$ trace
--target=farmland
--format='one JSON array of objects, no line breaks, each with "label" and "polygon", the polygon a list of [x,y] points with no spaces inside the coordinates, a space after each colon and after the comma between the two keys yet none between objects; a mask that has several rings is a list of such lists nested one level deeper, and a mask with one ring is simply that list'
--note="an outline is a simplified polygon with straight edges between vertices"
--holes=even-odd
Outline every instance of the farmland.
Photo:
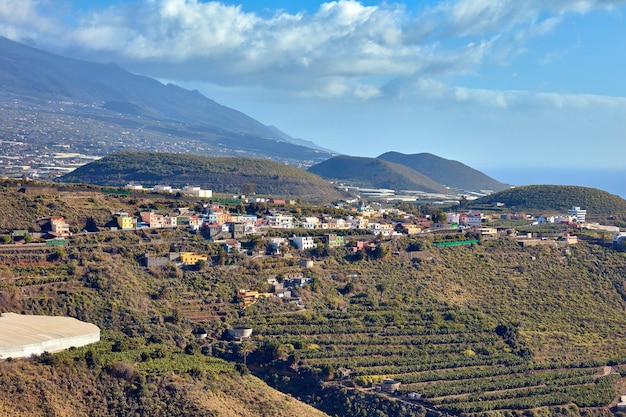
[{"label": "farmland", "polygon": [[[598,247],[582,245],[568,252],[543,248],[531,251],[495,242],[484,246],[434,249],[431,263],[414,263],[390,259],[350,266],[356,278],[326,281],[333,289],[320,284],[317,294],[326,306],[338,301],[329,294],[341,294],[349,281],[352,292],[344,295],[335,309],[319,307],[314,311],[271,314],[264,310],[247,312],[244,322],[255,329],[262,347],[270,338],[280,352],[266,367],[274,370],[287,366],[304,376],[317,372],[334,385],[355,386],[363,392],[370,392],[387,377],[401,382],[400,394],[417,393],[425,404],[450,413],[508,412],[549,407],[554,412],[561,407],[601,407],[610,404],[616,396],[615,388],[626,359],[623,339],[624,319],[621,314],[623,301],[617,288],[622,285],[623,255]],[[328,260],[325,265],[334,277],[341,276],[341,267]],[[349,377],[339,376],[339,368],[349,370]],[[580,259],[585,259],[586,270],[581,268]]]},{"label": "farmland", "polygon": [[[608,411],[626,389],[622,374],[626,372],[625,255],[589,238],[575,245],[522,247],[506,236],[461,246],[435,247],[435,236],[406,237],[383,242],[368,256],[358,256],[346,248],[289,252],[283,255],[226,254],[222,247],[181,229],[90,233],[72,237],[69,245],[61,247],[6,245],[0,255],[0,308],[18,313],[68,315],[98,324],[103,331],[103,341],[96,346],[28,362],[29,372],[50,365],[64,377],[68,364],[79,363],[86,380],[98,376],[135,390],[135,376],[123,383],[129,374],[152,381],[142,402],[159,393],[158,382],[173,375],[194,387],[207,383],[218,393],[218,379],[232,383],[246,377],[248,369],[271,385],[332,415],[353,416],[385,415],[412,416],[436,413],[487,415],[581,415],[599,415]],[[244,309],[236,296],[241,288],[271,294],[271,282],[292,276],[303,276],[309,283],[291,290],[299,305],[276,297],[262,298]],[[164,256],[174,250],[207,253],[211,262],[191,267],[171,263],[163,267],[144,267],[144,255]],[[239,343],[226,339],[226,329],[244,325],[253,328],[252,339]],[[376,390],[387,377],[402,383],[393,396]],[[199,341],[192,332],[200,327],[209,337]],[[13,365],[3,364],[9,378],[15,376]],[[312,268],[298,262],[304,259],[314,260]],[[7,393],[15,388],[8,379]]]}]

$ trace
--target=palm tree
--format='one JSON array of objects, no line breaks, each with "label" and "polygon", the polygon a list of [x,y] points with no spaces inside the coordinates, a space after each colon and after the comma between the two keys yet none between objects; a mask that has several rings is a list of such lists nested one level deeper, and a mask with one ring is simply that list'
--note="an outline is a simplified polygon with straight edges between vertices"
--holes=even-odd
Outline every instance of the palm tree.
[{"label": "palm tree", "polygon": [[254,351],[255,347],[253,343],[249,341],[242,341],[238,346],[237,351],[239,355],[243,358],[243,362],[247,367],[247,359],[248,355]]}]

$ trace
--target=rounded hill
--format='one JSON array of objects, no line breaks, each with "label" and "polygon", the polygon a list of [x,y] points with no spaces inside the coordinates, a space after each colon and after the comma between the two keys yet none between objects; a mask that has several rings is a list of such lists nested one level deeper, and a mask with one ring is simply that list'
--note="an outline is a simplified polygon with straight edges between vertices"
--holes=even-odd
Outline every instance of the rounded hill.
[{"label": "rounded hill", "polygon": [[417,171],[439,183],[449,187],[465,190],[479,191],[486,190],[500,191],[509,187],[477,170],[457,161],[445,159],[429,153],[411,154],[405,154],[397,152],[388,152],[377,157],[379,159],[404,165]]},{"label": "rounded hill", "polygon": [[508,207],[530,210],[534,209],[562,211],[566,210],[573,206],[579,206],[596,215],[613,215],[626,213],[626,201],[620,197],[598,189],[579,186],[541,185],[528,185],[509,189],[475,200],[475,204],[486,204],[503,203]]},{"label": "rounded hill", "polygon": [[325,202],[345,198],[344,194],[322,178],[301,169],[269,160],[232,157],[207,157],[187,154],[123,151],[106,156],[98,161],[87,164],[60,178],[60,182],[93,184],[104,186],[123,186],[131,182],[139,183],[147,186],[161,184],[176,186],[194,185],[209,189],[219,193],[254,193],[275,196],[299,198],[308,202]]},{"label": "rounded hill", "polygon": [[434,193],[449,193],[448,189],[425,175],[403,165],[375,158],[344,156],[337,156],[311,167],[309,171],[324,178],[349,182],[355,186],[401,190],[423,191]]}]

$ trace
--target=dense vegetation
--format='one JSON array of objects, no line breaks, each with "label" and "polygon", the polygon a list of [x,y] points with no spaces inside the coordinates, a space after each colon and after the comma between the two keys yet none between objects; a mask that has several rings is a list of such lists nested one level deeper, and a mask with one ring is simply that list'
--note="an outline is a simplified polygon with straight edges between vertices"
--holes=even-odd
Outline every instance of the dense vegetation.
[{"label": "dense vegetation", "polygon": [[470,190],[475,191],[486,190],[499,191],[508,188],[508,186],[490,177],[479,171],[457,161],[449,160],[428,153],[424,153],[408,155],[397,152],[387,152],[377,157],[380,159],[404,165],[409,167],[446,186],[461,190]]},{"label": "dense vegetation", "polygon": [[268,160],[230,157],[219,158],[167,153],[122,151],[81,167],[59,179],[64,182],[85,183],[104,185],[123,186],[130,182],[151,185],[163,184],[177,186],[193,185],[211,189],[215,192],[236,194],[253,192],[280,197],[301,198],[309,202],[328,202],[341,198],[342,194],[333,186],[315,175],[294,167]]},{"label": "dense vegetation", "polygon": [[412,190],[439,193],[449,193],[447,189],[432,179],[417,171],[404,165],[394,163],[373,158],[342,156],[337,156],[309,168],[309,172],[319,175],[324,178],[346,182],[352,185],[369,188],[380,188],[396,190]]},{"label": "dense vegetation", "polygon": [[[65,191],[61,193],[69,197],[60,199],[60,194],[55,191],[55,195],[41,194],[35,197],[29,196],[20,191],[21,183],[5,183],[0,189],[0,199],[11,204],[0,204],[0,231],[6,232],[17,229],[21,229],[40,232],[43,225],[35,220],[41,219],[46,223],[49,218],[63,212],[70,224],[77,228],[84,228],[89,218],[93,219],[100,224],[105,224],[112,218],[111,211],[107,206],[115,208],[114,201],[106,201],[102,195],[94,190],[82,189],[80,193],[89,193],[89,198],[78,200],[70,196],[76,196],[76,191]],[[120,204],[118,208],[128,208]]]},{"label": "dense vegetation", "polygon": [[594,215],[614,215],[626,213],[626,200],[598,189],[576,186],[542,185],[528,185],[514,188],[489,195],[474,201],[475,205],[493,204],[497,202],[504,203],[507,208],[513,210],[518,209],[524,211],[539,210],[559,212],[563,213],[573,206],[578,206]]}]

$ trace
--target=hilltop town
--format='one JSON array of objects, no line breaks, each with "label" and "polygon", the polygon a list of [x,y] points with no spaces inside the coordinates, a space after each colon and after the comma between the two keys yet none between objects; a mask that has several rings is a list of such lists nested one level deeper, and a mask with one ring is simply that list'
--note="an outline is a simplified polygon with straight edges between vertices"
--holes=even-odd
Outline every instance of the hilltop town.
[{"label": "hilltop town", "polygon": [[[213,191],[189,186],[178,189],[163,185],[148,189],[131,183],[123,189],[76,189],[69,192],[50,186],[29,184],[19,189],[22,193],[33,196],[51,194],[63,199],[62,194],[71,195],[72,200],[89,199],[94,195],[111,196],[117,204],[122,196],[134,201],[128,208],[137,210],[117,211],[111,207],[99,207],[111,211],[111,217],[97,222],[91,218],[89,224],[68,224],[60,212],[50,216],[47,223],[40,220],[24,229],[5,229],[5,242],[23,243],[23,236],[27,234],[29,243],[63,239],[101,231],[153,230],[175,228],[185,229],[210,241],[225,242],[226,251],[245,252],[238,240],[248,240],[260,235],[269,254],[280,254],[288,246],[300,251],[309,250],[325,246],[331,248],[348,246],[355,250],[365,249],[364,241],[381,241],[422,234],[470,234],[482,238],[493,238],[504,234],[517,236],[518,241],[525,242],[542,234],[533,232],[527,227],[547,225],[561,225],[562,234],[552,233],[551,237],[574,241],[572,234],[579,230],[597,230],[619,234],[619,227],[587,221],[587,210],[574,206],[565,213],[554,213],[534,215],[516,212],[507,212],[502,202],[496,205],[497,210],[462,209],[458,206],[438,207],[432,205],[422,206],[410,206],[404,202],[387,204],[375,201],[369,203],[354,199],[327,206],[302,206],[295,201],[266,197],[229,196],[213,198]],[[144,210],[136,207],[137,198],[149,201],[162,199],[168,202],[168,209]],[[516,223],[531,233],[518,233],[507,221]],[[173,200],[167,200],[173,194],[178,196]],[[16,191],[21,185],[16,184]]]}]

